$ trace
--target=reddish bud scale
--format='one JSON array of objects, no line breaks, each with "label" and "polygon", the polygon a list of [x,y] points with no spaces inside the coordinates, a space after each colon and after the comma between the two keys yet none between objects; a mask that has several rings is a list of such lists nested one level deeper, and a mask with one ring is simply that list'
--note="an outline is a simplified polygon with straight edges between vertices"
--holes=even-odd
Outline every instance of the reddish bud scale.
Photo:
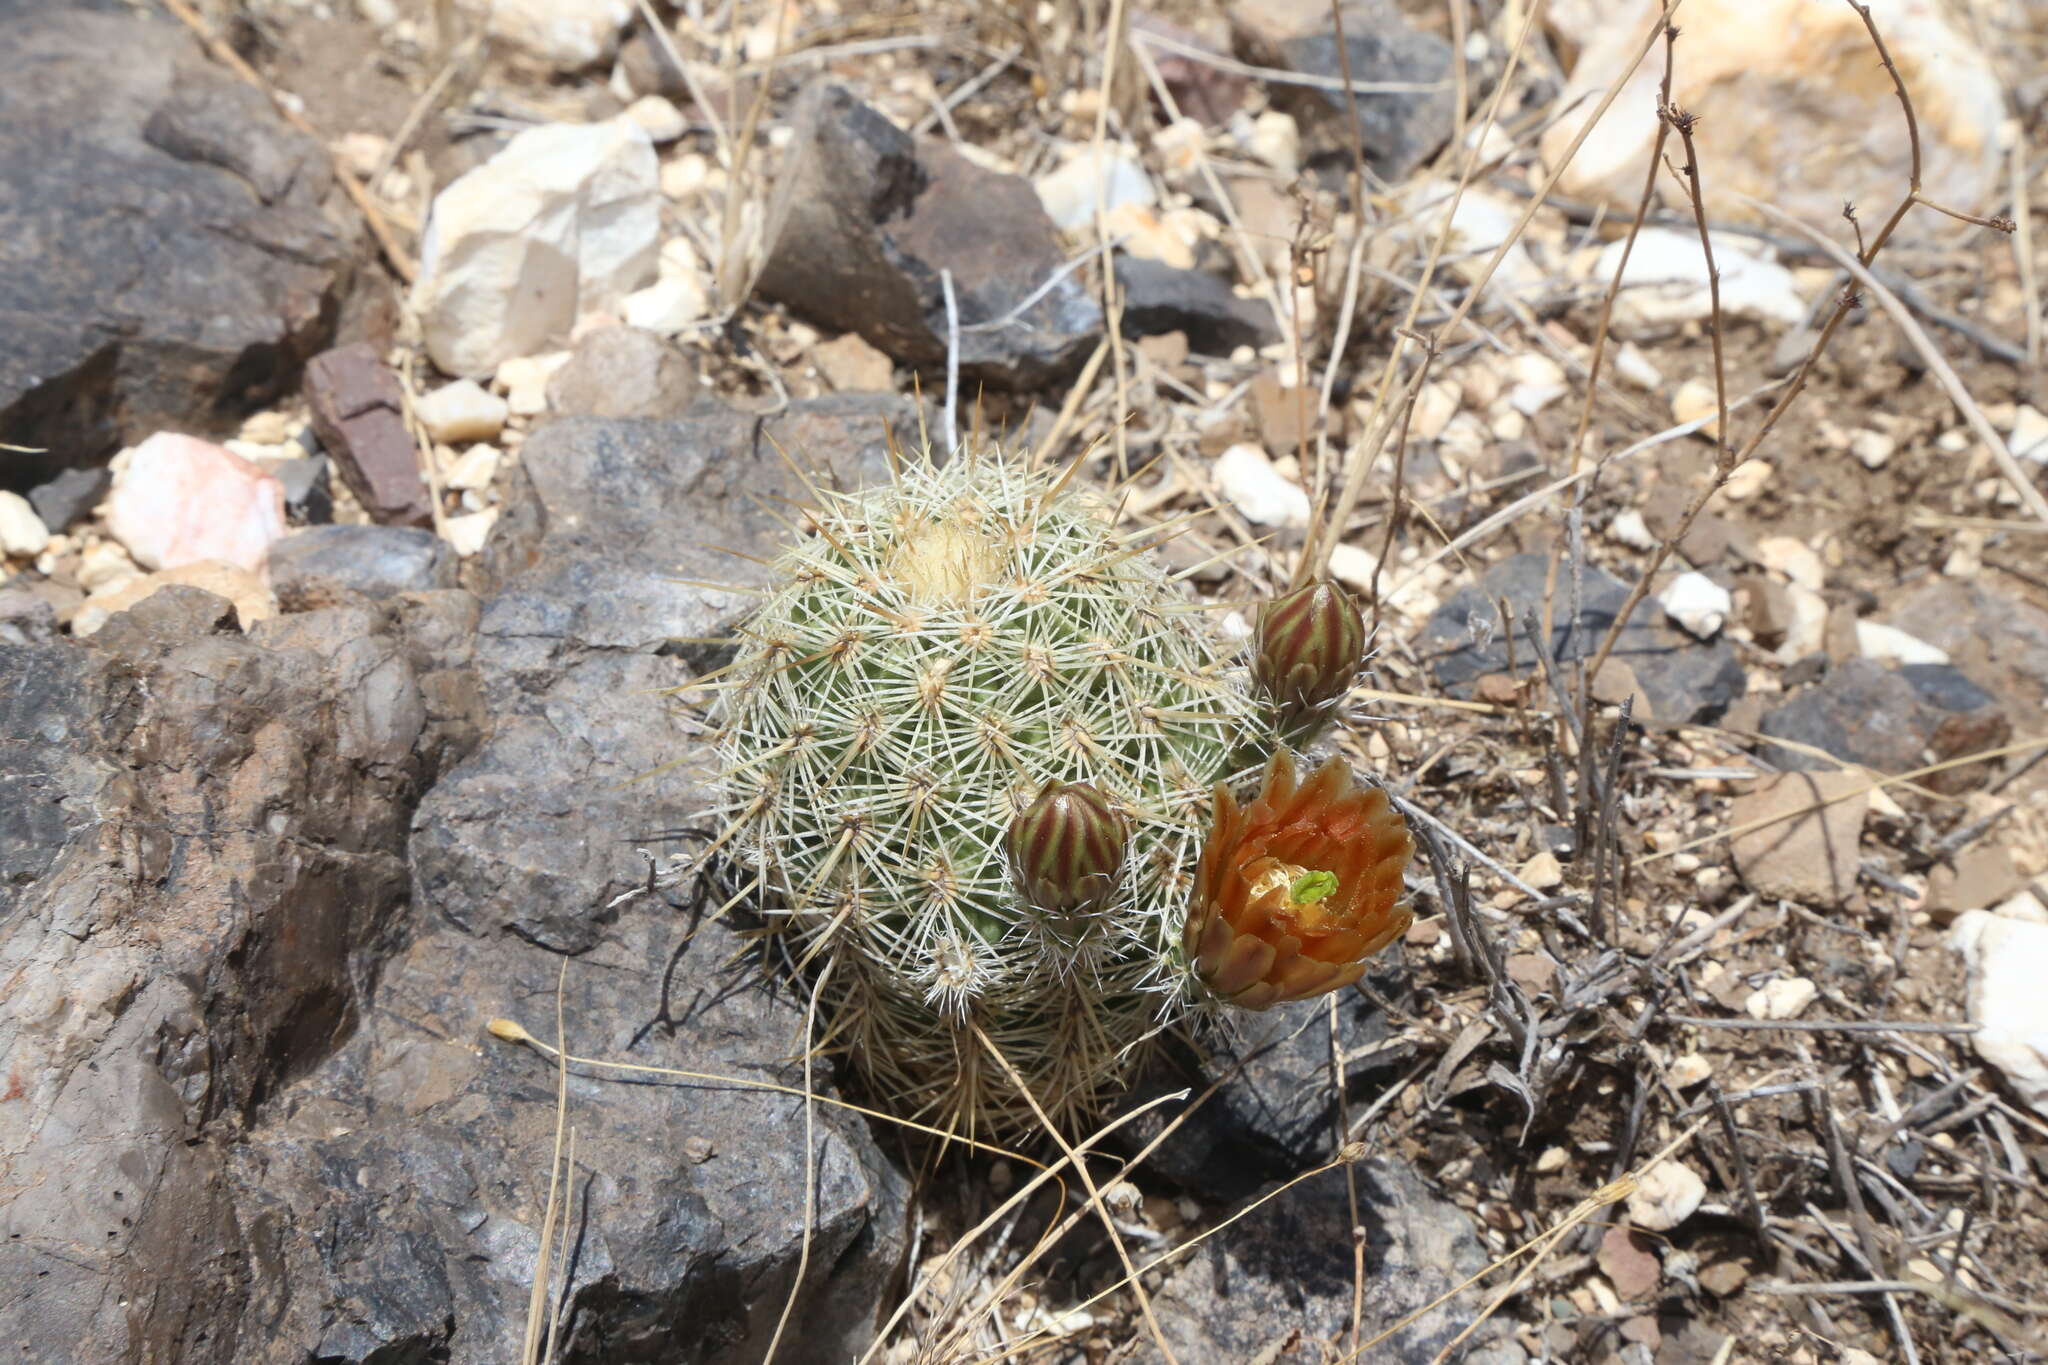
[{"label": "reddish bud scale", "polygon": [[1008,846],[1012,870],[1020,894],[1027,903],[1048,913],[1071,914],[1098,909],[1115,893],[1125,857],[1127,833],[1125,823],[1096,788],[1086,783],[1050,784],[1010,824]]},{"label": "reddish bud scale", "polygon": [[1254,677],[1278,706],[1283,727],[1293,730],[1312,725],[1349,690],[1360,670],[1367,649],[1364,618],[1348,591],[1326,580],[1314,580],[1261,606],[1255,632]]}]

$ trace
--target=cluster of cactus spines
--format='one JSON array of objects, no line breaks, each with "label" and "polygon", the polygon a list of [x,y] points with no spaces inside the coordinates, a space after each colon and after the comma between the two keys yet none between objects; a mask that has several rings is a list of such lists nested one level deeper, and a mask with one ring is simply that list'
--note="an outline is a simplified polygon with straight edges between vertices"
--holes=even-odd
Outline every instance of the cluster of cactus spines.
[{"label": "cluster of cactus spines", "polygon": [[[1217,1001],[1191,974],[1182,939],[1217,790],[1248,780],[1329,697],[1340,648],[1308,630],[1316,656],[1305,669],[1279,637],[1255,685],[1232,648],[1153,556],[1147,533],[1120,535],[1104,499],[972,448],[941,464],[928,455],[902,463],[891,483],[856,493],[824,493],[808,534],[781,555],[766,600],[739,631],[739,655],[713,687],[728,846],[800,962],[830,961],[821,978],[827,1037],[849,1051],[885,1104],[946,1131],[985,1136],[1032,1128],[1038,1111],[1069,1127],[1123,1084],[1160,1030]],[[1356,677],[1358,649],[1336,691]]]}]

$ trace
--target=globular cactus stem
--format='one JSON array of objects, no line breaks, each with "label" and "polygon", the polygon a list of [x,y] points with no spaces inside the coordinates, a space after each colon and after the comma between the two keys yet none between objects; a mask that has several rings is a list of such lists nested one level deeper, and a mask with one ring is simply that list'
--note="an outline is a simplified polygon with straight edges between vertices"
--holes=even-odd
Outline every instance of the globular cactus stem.
[{"label": "globular cactus stem", "polygon": [[[1104,499],[1021,468],[993,452],[964,452],[949,462],[907,460],[889,485],[826,497],[810,514],[814,530],[780,556],[766,601],[741,628],[739,657],[712,687],[730,855],[761,885],[771,918],[800,962],[831,958],[824,981],[825,1036],[842,1041],[884,1104],[948,1131],[989,1137],[1032,1127],[1034,1106],[1069,1127],[1127,1080],[1156,1034],[1219,1001],[1192,973],[1183,942],[1217,790],[1246,782],[1283,744],[1289,710],[1261,694],[1202,608],[1187,599],[1140,535],[1119,535]],[[1351,645],[1315,638],[1313,648],[1334,659]],[[1318,706],[1323,696],[1306,683],[1295,690]]]}]

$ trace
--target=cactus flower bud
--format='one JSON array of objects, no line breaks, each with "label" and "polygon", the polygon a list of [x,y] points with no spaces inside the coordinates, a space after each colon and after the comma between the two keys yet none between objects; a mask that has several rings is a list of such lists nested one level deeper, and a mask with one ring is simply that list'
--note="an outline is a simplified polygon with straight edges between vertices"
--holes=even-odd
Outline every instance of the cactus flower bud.
[{"label": "cactus flower bud", "polygon": [[1363,973],[1366,960],[1408,929],[1413,913],[1399,903],[1412,844],[1408,829],[1382,789],[1358,786],[1346,762],[1335,757],[1298,785],[1293,759],[1282,750],[1268,764],[1261,792],[1243,808],[1219,784],[1211,833],[1202,853],[1193,900],[1183,934],[1183,950],[1197,978],[1224,1000],[1250,1010],[1312,997],[1353,984]]},{"label": "cactus flower bud", "polygon": [[1349,592],[1328,580],[1314,580],[1262,605],[1257,618],[1253,672],[1259,684],[1278,706],[1282,728],[1293,732],[1314,731],[1326,711],[1350,689],[1366,654],[1366,629],[1362,614]]},{"label": "cactus flower bud", "polygon": [[1017,889],[1028,904],[1045,912],[1071,915],[1100,908],[1116,891],[1124,861],[1128,835],[1125,822],[1092,784],[1050,782],[1031,805],[1011,820],[1007,844]]}]

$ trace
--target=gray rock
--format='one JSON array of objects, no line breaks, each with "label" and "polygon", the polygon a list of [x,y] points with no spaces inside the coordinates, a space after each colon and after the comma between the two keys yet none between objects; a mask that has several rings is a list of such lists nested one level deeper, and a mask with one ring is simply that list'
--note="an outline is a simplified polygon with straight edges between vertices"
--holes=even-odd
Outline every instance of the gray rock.
[{"label": "gray rock", "polygon": [[[1953,665],[1923,664],[1892,669],[1875,661],[1855,657],[1828,670],[1824,678],[1764,714],[1759,728],[1765,735],[1797,742],[1885,773],[1901,773],[1936,762],[2000,746],[2012,737],[2011,721],[1996,700]],[[1993,774],[1994,764],[1972,764],[1930,775],[1924,782],[1937,790],[1954,793],[1980,786]],[[1837,766],[1826,759],[1774,746],[1763,751],[1778,767],[1795,770],[1829,770]]]},{"label": "gray rock", "polygon": [[287,513],[295,524],[320,525],[332,522],[333,506],[328,460],[319,454],[277,462],[269,468],[283,486]]},{"label": "gray rock", "polygon": [[118,446],[164,428],[216,435],[232,432],[239,413],[288,390],[301,363],[330,332],[346,279],[345,250],[317,208],[329,184],[324,150],[280,122],[261,94],[210,63],[185,31],[165,16],[99,13],[71,6],[9,6],[0,14],[0,268],[0,427],[9,443],[44,453],[0,452],[0,486],[27,491],[69,468],[103,464]]},{"label": "gray rock", "polygon": [[450,547],[431,532],[413,528],[366,525],[331,525],[306,529],[272,544],[267,563],[271,584],[283,611],[303,611],[344,602],[354,595],[375,599],[456,586],[457,560]]},{"label": "gray rock", "polygon": [[[1408,1165],[1377,1156],[1352,1165],[1359,1211],[1354,1225],[1346,1170],[1336,1169],[1311,1178],[1260,1206],[1182,1261],[1153,1295],[1154,1310],[1178,1360],[1212,1362],[1281,1359],[1298,1338],[1303,1359],[1336,1358],[1349,1349],[1354,1289],[1353,1225],[1365,1234],[1361,1342],[1418,1311],[1485,1266],[1490,1259],[1468,1215],[1438,1195]],[[1485,1290],[1471,1288],[1363,1353],[1364,1360],[1428,1361],[1449,1344],[1485,1303]],[[1509,1336],[1511,1324],[1496,1316],[1477,1332],[1456,1359],[1474,1365],[1518,1365],[1525,1357]],[[1140,1332],[1137,1360],[1161,1359],[1148,1334]]]},{"label": "gray rock", "polygon": [[58,624],[55,611],[50,603],[23,584],[11,581],[0,585],[0,643],[18,645],[50,643],[58,637]]},{"label": "gray rock", "polygon": [[1028,180],[978,168],[941,143],[919,144],[837,83],[820,82],[804,92],[795,116],[797,132],[769,218],[769,254],[758,283],[760,294],[836,331],[854,331],[896,359],[929,369],[944,364],[949,341],[941,272],[951,271],[958,308],[961,374],[965,380],[1008,389],[1035,388],[1071,373],[1094,345],[1103,326],[1099,307],[1077,271],[1051,281],[1066,263],[1056,232]]},{"label": "gray rock", "polygon": [[[1355,94],[1356,118],[1367,166],[1384,179],[1398,183],[1442,146],[1455,129],[1455,94],[1450,85],[1453,54],[1445,39],[1414,29],[1391,0],[1372,0],[1343,6],[1343,31],[1352,81],[1442,85],[1430,91],[1362,92]],[[1302,121],[1313,153],[1347,165],[1352,158],[1351,136],[1345,125],[1350,110],[1343,89],[1300,86],[1275,86],[1275,101]],[[1344,72],[1333,25],[1314,32],[1266,35],[1272,40],[1265,58],[1298,73],[1342,80]]]},{"label": "gray rock", "polygon": [[[764,580],[766,568],[716,547],[770,558],[787,535],[766,499],[809,496],[764,437],[770,435],[818,472],[812,478],[849,487],[886,477],[885,423],[909,441],[914,428],[911,405],[897,397],[846,396],[795,403],[772,421],[715,406],[673,422],[573,418],[554,422],[530,437],[481,568],[494,594],[484,609],[477,646],[494,730],[472,763],[434,791],[422,809],[412,847],[416,882],[440,913],[474,933],[503,929],[564,952],[585,952],[604,929],[611,900],[645,881],[648,868],[635,847],[658,847],[691,818],[702,797],[679,773],[638,781],[692,752],[692,726],[660,693],[716,663],[712,647],[669,643],[678,637],[715,638],[754,604],[748,587]],[[726,593],[680,580],[732,582]]]},{"label": "gray rock", "polygon": [[1983,583],[1941,578],[1908,593],[1885,617],[1887,622],[1946,651],[1955,665],[1994,695],[2014,715],[2034,714],[2048,699],[2048,612],[2022,599],[1989,588]]},{"label": "gray rock", "polygon": [[1260,347],[1280,337],[1269,310],[1251,300],[1239,298],[1223,280],[1202,271],[1180,269],[1155,261],[1120,255],[1116,266],[1118,281],[1124,292],[1123,326],[1126,336],[1141,337],[1180,331],[1186,335],[1190,349],[1198,353],[1227,356],[1238,346]]},{"label": "gray rock", "polygon": [[[1428,621],[1417,646],[1440,682],[1454,697],[1470,697],[1480,676],[1508,672],[1509,654],[1496,601],[1506,598],[1517,636],[1513,653],[1515,677],[1525,677],[1539,669],[1523,622],[1530,611],[1542,612],[1549,561],[1543,554],[1520,554],[1494,565],[1476,582],[1449,598]],[[1745,673],[1725,637],[1704,644],[1664,624],[1654,602],[1647,600],[1634,611],[1611,657],[1630,666],[1652,710],[1648,718],[1666,724],[1703,721],[1717,715],[1745,689]],[[1551,647],[1560,662],[1592,657],[1628,594],[1628,587],[1594,566],[1584,567],[1576,620],[1570,606],[1572,587],[1568,569],[1559,570]]]},{"label": "gray rock", "polygon": [[620,325],[597,328],[579,340],[569,360],[551,376],[547,388],[548,407],[557,415],[614,418],[664,418],[680,415],[698,398],[697,369],[687,354],[660,335],[641,328]]},{"label": "gray rock", "polygon": [[[709,550],[712,538],[758,555],[786,534],[749,496],[804,494],[761,435],[764,424],[830,482],[882,477],[881,427],[908,419],[908,405],[893,399],[801,403],[772,422],[714,407],[682,422],[563,419],[530,438],[483,568],[498,590],[482,612],[476,666],[489,713],[489,739],[420,804],[411,843],[415,894],[433,926],[387,974],[374,1029],[318,1077],[307,1113],[345,1138],[308,1144],[306,1124],[278,1126],[287,1176],[266,1169],[260,1188],[283,1192],[274,1257],[324,1282],[283,1309],[293,1351],[363,1361],[380,1351],[444,1352],[452,1362],[505,1360],[515,1353],[545,1191],[543,1152],[554,1135],[553,1069],[529,1053],[491,1042],[480,1055],[437,1039],[474,1039],[479,1019],[500,1012],[547,1032],[561,951],[574,955],[567,1006],[582,1053],[790,1082],[788,1041],[801,1031],[800,1012],[728,968],[739,942],[722,926],[704,926],[678,956],[689,927],[672,892],[648,892],[650,860],[698,819],[704,801],[687,768],[694,728],[664,694],[696,671],[668,637],[711,634],[747,601],[675,581],[704,574],[758,581],[759,567]],[[788,1291],[801,1246],[802,1107],[788,1099],[635,1079],[572,1081],[586,1250],[577,1260],[565,1360],[758,1360]],[[816,1246],[786,1359],[836,1361],[860,1350],[898,1258],[903,1180],[879,1160],[864,1128],[821,1113]],[[350,1194],[368,1234],[352,1261],[324,1256],[304,1214],[354,1190],[358,1167],[374,1191],[400,1183],[417,1193],[391,1218]],[[681,1143],[710,1138],[716,1155],[701,1165],[681,1159]]]},{"label": "gray rock", "polygon": [[[428,930],[386,968],[373,1021],[327,1064],[282,1099],[231,1160],[238,1216],[257,1274],[248,1316],[267,1328],[261,1361],[435,1359],[474,1365],[516,1360],[543,1221],[555,1131],[556,1067],[534,1051],[489,1038],[481,1027],[491,1015],[512,1016],[552,1040],[560,959],[510,935],[469,936],[445,924]],[[567,1092],[577,1163],[557,1225],[571,1228],[569,1308],[558,1358],[567,1361],[759,1361],[793,1281],[803,1239],[805,1122],[801,1100],[729,1087],[576,1068]],[[569,965],[562,1002],[572,1049],[586,1055],[801,1086],[801,1068],[771,1061],[802,1029],[801,1008],[726,965],[743,944],[724,924],[706,926],[682,948],[690,922],[657,895],[626,905],[591,952]],[[864,1128],[821,1110],[816,1125],[817,1198],[809,1274],[780,1358],[795,1362],[845,1361],[860,1350],[897,1259],[904,1179],[882,1163]],[[685,1143],[708,1141],[713,1154],[700,1164],[684,1157]]]},{"label": "gray rock", "polygon": [[85,520],[106,495],[112,484],[112,471],[104,466],[89,466],[65,470],[48,482],[29,490],[26,496],[44,525],[54,533],[62,533],[77,522]]},{"label": "gray rock", "polygon": [[407,893],[404,839],[413,801],[435,773],[425,754],[435,751],[413,661],[423,648],[398,639],[390,613],[360,609],[278,618],[247,638],[221,627],[233,610],[212,594],[174,586],[121,613],[87,645],[0,646],[0,981],[19,983],[0,996],[0,1054],[9,1058],[10,1141],[0,1145],[0,1281],[27,1288],[0,1301],[0,1336],[30,1360],[235,1359],[264,1339],[260,1326],[243,1322],[249,1274],[223,1164],[240,1126],[331,1052],[362,1021],[368,984],[402,932]]}]

